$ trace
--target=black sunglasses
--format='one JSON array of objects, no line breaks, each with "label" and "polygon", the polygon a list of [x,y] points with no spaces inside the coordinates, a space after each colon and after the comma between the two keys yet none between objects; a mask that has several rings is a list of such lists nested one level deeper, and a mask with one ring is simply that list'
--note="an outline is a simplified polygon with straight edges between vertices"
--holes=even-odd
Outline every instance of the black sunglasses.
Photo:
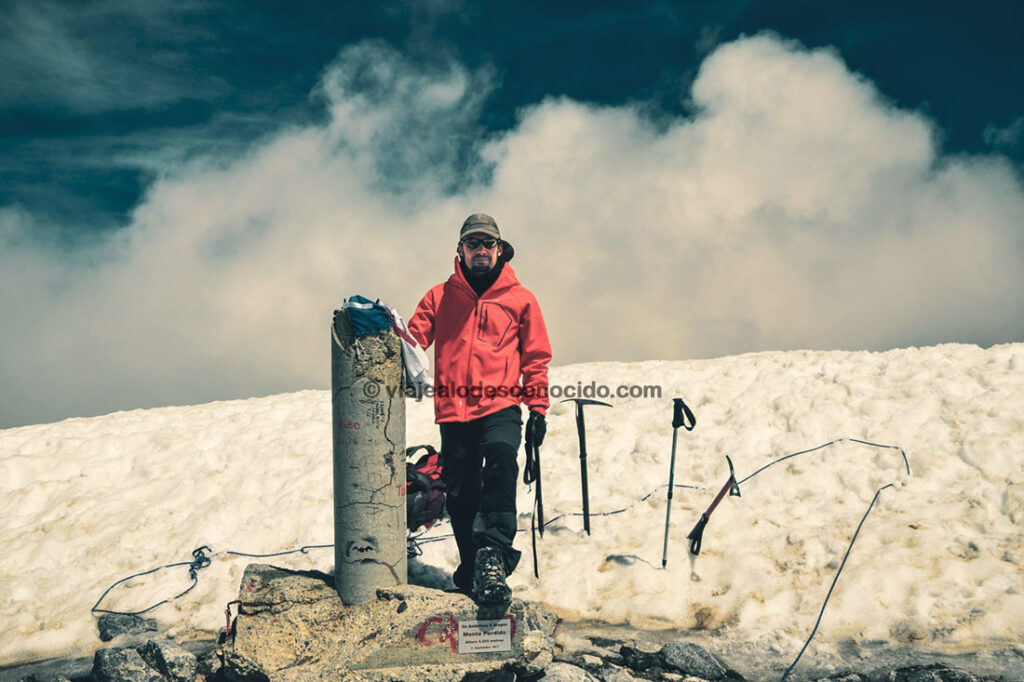
[{"label": "black sunglasses", "polygon": [[499,240],[492,238],[486,238],[482,239],[476,238],[467,238],[462,240],[462,242],[469,250],[475,250],[482,245],[487,249],[493,249],[497,244]]}]

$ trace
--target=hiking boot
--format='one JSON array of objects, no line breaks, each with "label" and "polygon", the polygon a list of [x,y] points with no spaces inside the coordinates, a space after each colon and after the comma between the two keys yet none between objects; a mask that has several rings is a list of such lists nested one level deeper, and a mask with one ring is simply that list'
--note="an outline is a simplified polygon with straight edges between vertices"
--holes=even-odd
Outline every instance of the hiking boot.
[{"label": "hiking boot", "polygon": [[506,576],[504,561],[500,549],[493,547],[483,547],[477,550],[475,561],[475,568],[473,578],[473,588],[476,602],[481,605],[506,606],[511,602],[511,590],[505,582]]}]

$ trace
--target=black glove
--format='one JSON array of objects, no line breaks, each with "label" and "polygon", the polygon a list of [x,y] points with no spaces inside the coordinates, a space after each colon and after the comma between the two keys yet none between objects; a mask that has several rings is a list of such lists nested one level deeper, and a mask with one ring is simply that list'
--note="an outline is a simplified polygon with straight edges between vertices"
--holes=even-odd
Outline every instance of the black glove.
[{"label": "black glove", "polygon": [[543,443],[546,432],[546,423],[545,416],[540,412],[535,410],[531,410],[526,427],[525,435],[527,447],[539,447]]}]

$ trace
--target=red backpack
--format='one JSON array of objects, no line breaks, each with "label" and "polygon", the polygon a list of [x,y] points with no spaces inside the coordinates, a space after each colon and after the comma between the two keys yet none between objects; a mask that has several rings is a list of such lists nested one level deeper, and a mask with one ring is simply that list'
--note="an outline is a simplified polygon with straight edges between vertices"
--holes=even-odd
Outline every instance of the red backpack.
[{"label": "red backpack", "polygon": [[[406,491],[407,517],[407,526],[410,531],[416,531],[421,527],[428,528],[443,515],[445,507],[445,485],[441,478],[442,466],[442,456],[430,445],[419,445],[407,448],[406,453],[407,486]],[[421,448],[427,452],[414,462],[409,459]]]}]

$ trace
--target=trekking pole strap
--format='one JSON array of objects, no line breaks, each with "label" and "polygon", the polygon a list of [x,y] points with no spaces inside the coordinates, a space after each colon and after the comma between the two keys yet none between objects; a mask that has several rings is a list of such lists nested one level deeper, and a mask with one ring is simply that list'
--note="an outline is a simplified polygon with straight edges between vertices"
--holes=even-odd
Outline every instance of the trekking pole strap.
[{"label": "trekking pole strap", "polygon": [[526,458],[525,465],[523,471],[523,484],[530,485],[535,481],[539,479],[540,474],[539,457],[535,447],[532,442],[532,438],[528,437],[525,444]]},{"label": "trekking pole strap", "polygon": [[523,483],[526,485],[536,484],[535,497],[535,512],[538,519],[540,533],[543,537],[544,526],[541,480],[541,469],[539,453],[539,447],[530,442],[526,442],[526,460],[523,472]]},{"label": "trekking pole strap", "polygon": [[708,520],[707,513],[701,515],[700,519],[693,529],[687,537],[690,541],[689,552],[695,556],[699,554],[701,548],[703,531],[707,524]]},{"label": "trekking pole strap", "polygon": [[539,446],[534,445],[535,481],[536,485],[535,496],[535,501],[537,524],[540,535],[543,537],[545,524],[542,494],[542,485],[540,461],[539,450]]},{"label": "trekking pole strap", "polygon": [[691,431],[695,428],[696,422],[694,414],[681,398],[673,398],[674,409],[672,426],[677,429],[682,425],[687,431]]},{"label": "trekking pole strap", "polygon": [[537,550],[537,532],[543,537],[544,529],[544,519],[541,478],[541,469],[539,451],[539,447],[535,445],[530,436],[526,444],[526,461],[523,474],[523,482],[527,485],[536,484],[535,497],[532,511],[531,528],[531,535],[534,571],[535,578],[539,578],[539,574]]}]

